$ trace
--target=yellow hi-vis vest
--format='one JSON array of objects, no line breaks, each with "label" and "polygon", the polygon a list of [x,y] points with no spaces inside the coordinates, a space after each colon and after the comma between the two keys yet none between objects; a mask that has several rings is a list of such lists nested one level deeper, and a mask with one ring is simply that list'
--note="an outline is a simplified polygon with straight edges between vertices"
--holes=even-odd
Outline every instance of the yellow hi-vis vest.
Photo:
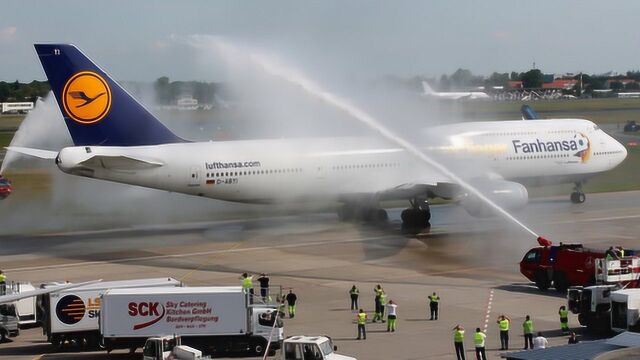
[{"label": "yellow hi-vis vest", "polygon": [[476,332],[474,336],[474,339],[475,347],[484,347],[485,345],[485,340],[486,336],[484,333],[480,332]]},{"label": "yellow hi-vis vest", "polygon": [[245,291],[248,289],[252,288],[252,279],[249,277],[247,277],[242,280],[242,287]]},{"label": "yellow hi-vis vest", "polygon": [[380,303],[383,305],[387,304],[386,303],[386,295],[383,291],[380,295]]},{"label": "yellow hi-vis vest", "polygon": [[500,331],[508,331],[509,329],[509,320],[505,319],[504,319],[500,321],[499,324]]},{"label": "yellow hi-vis vest", "polygon": [[353,295],[357,295],[359,294],[359,290],[357,288],[353,289],[353,287],[350,291],[350,294]]},{"label": "yellow hi-vis vest", "polygon": [[620,249],[619,252],[620,250],[620,257],[624,257],[625,256],[625,252],[624,249]]},{"label": "yellow hi-vis vest", "polygon": [[435,303],[439,302],[439,297],[436,295],[429,295],[429,298],[430,302],[434,302]]},{"label": "yellow hi-vis vest", "polygon": [[568,310],[564,309],[566,310],[559,310],[559,314],[561,318],[568,318]]},{"label": "yellow hi-vis vest", "polygon": [[531,320],[525,320],[523,324],[523,329],[525,334],[532,334],[533,332],[533,324]]},{"label": "yellow hi-vis vest", "polygon": [[463,342],[464,338],[464,330],[460,330],[456,329],[454,332],[454,342]]},{"label": "yellow hi-vis vest", "polygon": [[362,313],[358,313],[358,323],[359,325],[363,325],[367,323],[366,322],[367,314],[363,312]]},{"label": "yellow hi-vis vest", "polygon": [[2,274],[0,274],[0,283],[5,283],[6,281],[6,275]]}]

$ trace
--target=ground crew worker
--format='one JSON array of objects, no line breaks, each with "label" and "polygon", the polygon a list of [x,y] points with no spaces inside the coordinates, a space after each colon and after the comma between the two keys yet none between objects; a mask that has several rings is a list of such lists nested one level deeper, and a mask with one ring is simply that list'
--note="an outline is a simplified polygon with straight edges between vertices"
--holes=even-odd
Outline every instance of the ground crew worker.
[{"label": "ground crew worker", "polygon": [[476,328],[476,331],[474,335],[475,350],[476,354],[476,359],[479,360],[487,360],[485,348],[485,344],[486,334],[483,333],[480,328]]},{"label": "ground crew worker", "polygon": [[430,320],[437,320],[438,318],[438,304],[440,299],[436,292],[433,292],[433,294],[428,296],[429,300],[430,312],[430,316],[431,316]]},{"label": "ground crew worker", "polygon": [[568,340],[568,344],[576,344],[580,342],[576,336],[575,332],[571,332]]},{"label": "ground crew worker", "polygon": [[359,290],[356,286],[355,283],[350,290],[349,292],[351,300],[351,310],[355,310],[359,308],[358,304]]},{"label": "ground crew worker", "polygon": [[616,260],[619,259],[618,255],[611,245],[608,250],[605,253],[606,257],[606,261]]},{"label": "ground crew worker", "polygon": [[461,325],[457,325],[453,328],[454,332],[454,345],[456,353],[457,359],[460,360],[465,360],[464,349],[464,329]]},{"label": "ground crew worker", "polygon": [[7,277],[6,276],[2,270],[0,270],[0,294],[2,295],[6,294],[6,281]]},{"label": "ground crew worker", "polygon": [[386,294],[383,289],[380,295],[380,319],[383,323],[385,322],[384,317],[385,309],[387,302],[387,298]]},{"label": "ground crew worker", "polygon": [[263,302],[266,302],[268,297],[269,297],[269,282],[270,280],[268,276],[264,273],[262,273],[260,277],[257,279],[260,284],[260,291]]},{"label": "ground crew worker", "polygon": [[396,312],[397,308],[397,304],[395,303],[391,300],[390,299],[387,305],[386,303],[387,311],[387,332],[392,331],[390,332],[395,332],[396,328],[397,313]]},{"label": "ground crew worker", "polygon": [[524,344],[524,350],[526,350],[530,348],[533,349],[533,330],[534,330],[532,321],[531,320],[529,315],[526,315],[525,321],[523,322]]},{"label": "ground crew worker", "polygon": [[279,305],[278,307],[279,317],[282,318],[286,315],[285,310],[285,301],[286,301],[285,297],[281,297],[283,298],[279,299]]},{"label": "ground crew worker", "polygon": [[499,325],[500,333],[501,349],[499,350],[508,350],[509,332],[510,319],[506,316],[501,314],[498,318],[497,322]]},{"label": "ground crew worker", "polygon": [[286,297],[286,300],[288,304],[289,318],[293,318],[295,316],[296,306],[297,297],[295,293],[294,294],[290,288],[289,292]]},{"label": "ground crew worker", "polygon": [[564,305],[559,308],[559,312],[558,313],[560,317],[560,319],[562,334],[568,334],[569,332],[568,319],[568,311],[567,311],[565,306]]},{"label": "ground crew worker", "polygon": [[622,258],[625,256],[625,252],[622,246],[618,246],[618,249],[619,257]]},{"label": "ground crew worker", "polygon": [[249,300],[250,304],[254,303],[253,302],[253,295],[254,293],[252,280],[253,282],[253,276],[249,276],[246,272],[241,275],[242,287],[244,293],[250,295]]},{"label": "ground crew worker", "polygon": [[380,307],[381,309],[381,301],[380,303],[381,298],[381,294],[384,292],[380,284],[379,284],[374,288],[375,298],[375,312],[374,317],[372,321],[374,323],[378,320],[382,320],[381,312]]},{"label": "ground crew worker", "polygon": [[367,316],[363,309],[360,309],[358,315],[357,313],[358,335],[357,340],[359,340],[362,338],[366,340],[366,331],[365,327]]}]

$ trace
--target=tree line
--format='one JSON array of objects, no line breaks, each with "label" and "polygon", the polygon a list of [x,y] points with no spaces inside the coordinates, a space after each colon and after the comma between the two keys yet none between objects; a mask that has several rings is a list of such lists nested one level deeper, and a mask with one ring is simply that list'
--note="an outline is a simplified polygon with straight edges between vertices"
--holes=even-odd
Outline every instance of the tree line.
[{"label": "tree line", "polygon": [[0,81],[0,102],[23,102],[27,101],[31,102],[35,102],[38,97],[43,97],[50,91],[50,87],[48,81],[33,81],[29,83],[21,83],[17,80],[14,82],[8,82]]}]

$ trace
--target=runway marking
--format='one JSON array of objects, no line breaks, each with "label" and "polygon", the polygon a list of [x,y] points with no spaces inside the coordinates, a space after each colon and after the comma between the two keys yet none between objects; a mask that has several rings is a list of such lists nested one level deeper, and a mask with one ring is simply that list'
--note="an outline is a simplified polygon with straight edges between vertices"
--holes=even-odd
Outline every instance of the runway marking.
[{"label": "runway marking", "polygon": [[618,220],[629,219],[635,219],[640,218],[640,215],[628,215],[624,216],[614,216],[610,217],[590,218],[582,219],[568,220],[558,221],[546,223],[551,225],[556,224],[563,224],[583,222],[606,221]]},{"label": "runway marking", "polygon": [[[219,255],[222,253],[216,253],[218,254],[214,254],[207,259],[207,260],[197,267],[191,270],[184,275],[180,278],[178,279],[182,282],[186,282],[184,281],[195,272],[199,270],[203,267],[211,263],[211,261],[217,257],[217,255]],[[233,250],[237,249],[240,245],[240,243],[238,243],[228,249],[229,250]]]},{"label": "runway marking", "polygon": [[484,328],[483,332],[486,333],[488,328],[488,324],[489,322],[492,305],[494,294],[494,289],[491,289],[489,293],[486,309],[484,321]]},{"label": "runway marking", "polygon": [[486,266],[484,267],[480,267],[466,268],[455,270],[449,270],[447,271],[435,272],[428,273],[425,275],[430,276],[436,276],[444,274],[459,273],[469,272],[479,270],[483,270],[494,269],[497,267],[493,266]]},{"label": "runway marking", "polygon": [[[178,258],[182,258],[217,254],[246,252],[279,249],[285,249],[306,247],[321,246],[329,244],[327,241],[316,241],[312,242],[268,246],[263,246],[247,248],[214,250],[202,252],[195,252],[180,254],[154,255],[121,259],[94,261],[89,261],[39,266],[3,269],[4,271],[19,272],[26,271],[43,270],[94,265],[98,265],[120,263]],[[337,241],[331,241],[330,244],[339,244],[363,242],[367,242],[380,240],[397,238],[396,234],[374,237],[349,239]]]}]

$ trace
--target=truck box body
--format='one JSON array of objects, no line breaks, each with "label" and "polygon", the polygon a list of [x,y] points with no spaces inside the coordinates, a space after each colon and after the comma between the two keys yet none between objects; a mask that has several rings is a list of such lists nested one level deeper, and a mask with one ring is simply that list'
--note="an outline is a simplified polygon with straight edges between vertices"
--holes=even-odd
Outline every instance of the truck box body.
[{"label": "truck box body", "polygon": [[277,316],[277,309],[273,306],[248,303],[248,297],[238,285],[217,287],[150,288],[144,289],[114,289],[104,293],[101,304],[100,330],[102,337],[102,343],[108,351],[120,348],[133,349],[143,346],[149,337],[176,335],[182,337],[182,343],[200,350],[207,355],[230,354],[242,354],[250,356],[261,356],[266,352],[272,352],[279,348],[283,339],[282,323]]},{"label": "truck box body", "polygon": [[92,333],[91,341],[96,345],[99,334],[100,299],[102,294],[112,288],[154,287],[181,286],[181,282],[175,279],[174,278],[156,278],[129,280],[101,282],[67,290],[47,294],[39,298],[40,306],[44,311],[42,317],[44,333],[48,336],[48,340],[57,346],[62,339],[61,336],[82,336],[87,333]]},{"label": "truck box body", "polygon": [[241,287],[185,287],[181,288],[123,289],[114,289],[105,293],[102,298],[102,303],[104,315],[100,323],[102,336],[106,338],[113,337],[142,337],[146,338],[152,336],[178,334],[185,336],[190,335],[235,335],[247,333],[249,324],[247,302],[247,297],[242,291]]}]

